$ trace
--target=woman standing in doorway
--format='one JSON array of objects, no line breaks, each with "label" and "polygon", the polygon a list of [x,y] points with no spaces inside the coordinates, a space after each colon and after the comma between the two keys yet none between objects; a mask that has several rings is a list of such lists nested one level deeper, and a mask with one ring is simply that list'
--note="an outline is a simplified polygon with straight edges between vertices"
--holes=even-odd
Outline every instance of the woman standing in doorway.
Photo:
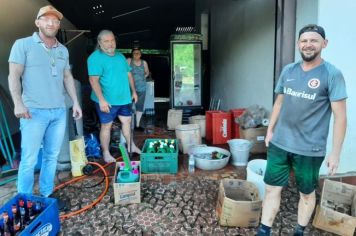
[{"label": "woman standing in doorway", "polygon": [[135,83],[136,92],[138,96],[138,101],[136,104],[136,130],[142,130],[144,129],[140,127],[140,121],[143,113],[146,91],[146,79],[149,75],[149,69],[147,64],[146,61],[141,59],[142,53],[140,49],[139,48],[135,48],[131,50],[132,58],[128,58],[127,61],[131,68],[132,68],[131,72],[133,76]]}]

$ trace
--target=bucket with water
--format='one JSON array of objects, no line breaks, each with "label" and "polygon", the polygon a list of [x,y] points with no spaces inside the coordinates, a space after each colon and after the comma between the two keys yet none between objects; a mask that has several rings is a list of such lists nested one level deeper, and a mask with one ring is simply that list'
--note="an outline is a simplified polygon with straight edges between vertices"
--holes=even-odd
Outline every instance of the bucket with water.
[{"label": "bucket with water", "polygon": [[248,161],[249,155],[250,150],[252,146],[253,145],[251,141],[244,139],[232,139],[227,141],[229,145],[231,154],[232,154],[232,165],[237,166],[246,166]]},{"label": "bucket with water", "polygon": [[255,159],[250,161],[249,161],[246,169],[247,171],[247,181],[249,181],[255,184],[257,187],[259,191],[259,196],[260,194],[261,199],[263,199],[265,194],[265,184],[263,180],[266,169],[267,161],[263,159]]},{"label": "bucket with water", "polygon": [[178,140],[179,150],[184,154],[188,153],[189,150],[192,145],[197,145],[201,144],[202,139],[201,137],[200,130],[200,126],[197,124],[183,124],[185,125],[180,125],[176,126],[175,131],[176,136]]}]

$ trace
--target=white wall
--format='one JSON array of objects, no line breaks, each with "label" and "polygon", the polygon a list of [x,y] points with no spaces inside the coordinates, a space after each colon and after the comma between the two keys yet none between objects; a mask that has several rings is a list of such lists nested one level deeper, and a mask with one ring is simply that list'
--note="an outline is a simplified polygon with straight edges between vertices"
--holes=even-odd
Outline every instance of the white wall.
[{"label": "white wall", "polygon": [[258,104],[271,111],[273,100],[273,80],[275,28],[275,0],[254,0],[242,1],[220,0],[218,1],[211,1],[211,42],[210,46],[211,54],[211,96],[222,100],[221,108],[225,110],[234,108],[247,107],[253,104]]},{"label": "white wall", "polygon": [[[343,174],[351,174],[356,171],[356,147],[355,143],[356,139],[356,78],[355,80],[356,72],[355,60],[356,44],[356,29],[353,22],[356,22],[356,1],[352,0],[342,0],[338,1],[330,0],[321,0],[317,1],[303,0],[299,0],[297,11],[297,29],[306,24],[311,23],[316,23],[324,27],[326,32],[326,36],[330,42],[327,47],[323,52],[322,57],[340,69],[343,73],[346,82],[348,95],[347,104],[347,109],[348,123],[347,132],[341,156],[341,161],[338,173]],[[328,151],[331,151],[332,125],[331,120],[328,142]],[[327,169],[324,164],[321,170],[321,175],[327,174]]]},{"label": "white wall", "polygon": [[[8,94],[8,84],[7,80],[8,74],[8,59],[11,48],[16,39],[26,37],[32,35],[33,32],[38,30],[34,22],[37,15],[38,11],[42,6],[49,5],[49,2],[45,0],[0,0],[0,84],[6,91]],[[86,62],[85,64],[86,56],[86,38],[83,35],[68,46],[70,57],[70,61],[74,68],[73,74],[80,80],[86,79]],[[18,129],[18,122],[13,114],[12,107],[9,106],[10,100],[5,107],[7,117],[12,133],[16,132]],[[61,29],[76,29],[68,20],[64,18],[61,23]],[[73,35],[68,35],[69,40]]]}]

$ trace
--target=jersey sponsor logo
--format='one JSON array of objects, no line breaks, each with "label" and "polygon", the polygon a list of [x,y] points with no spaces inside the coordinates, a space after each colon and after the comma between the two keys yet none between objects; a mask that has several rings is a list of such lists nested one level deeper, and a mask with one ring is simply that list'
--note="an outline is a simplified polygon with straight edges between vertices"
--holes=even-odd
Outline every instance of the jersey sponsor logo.
[{"label": "jersey sponsor logo", "polygon": [[296,97],[301,98],[307,99],[310,100],[315,100],[316,94],[316,93],[311,94],[307,93],[304,91],[301,92],[297,91],[292,90],[294,89],[284,87],[284,94],[285,94]]},{"label": "jersey sponsor logo", "polygon": [[312,89],[315,89],[319,87],[320,85],[320,80],[316,78],[313,78],[309,80],[308,83],[308,87]]}]

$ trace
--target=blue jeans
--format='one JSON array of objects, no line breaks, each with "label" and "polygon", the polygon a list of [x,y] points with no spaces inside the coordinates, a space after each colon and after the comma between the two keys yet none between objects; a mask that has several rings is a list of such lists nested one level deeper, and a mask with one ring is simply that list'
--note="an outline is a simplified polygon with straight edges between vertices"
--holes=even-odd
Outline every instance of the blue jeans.
[{"label": "blue jeans", "polygon": [[33,193],[34,177],[34,168],[37,162],[39,150],[43,143],[43,152],[39,183],[39,190],[41,195],[46,197],[52,193],[54,188],[54,180],[58,156],[60,152],[66,128],[67,119],[66,108],[45,109],[29,108],[29,111],[32,117],[31,119],[20,119],[21,139],[21,159],[18,174],[17,188],[19,193]]}]

